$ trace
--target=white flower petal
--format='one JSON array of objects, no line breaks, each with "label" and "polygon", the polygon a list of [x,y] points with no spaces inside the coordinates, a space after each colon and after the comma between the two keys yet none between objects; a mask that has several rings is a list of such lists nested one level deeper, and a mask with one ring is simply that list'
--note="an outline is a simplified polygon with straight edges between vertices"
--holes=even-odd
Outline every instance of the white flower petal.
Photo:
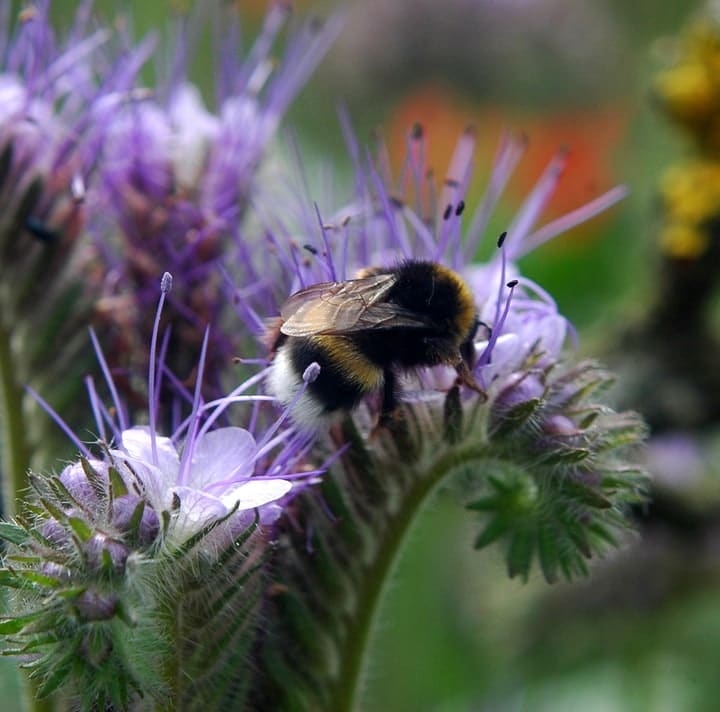
[{"label": "white flower petal", "polygon": [[[187,485],[200,489],[205,488],[214,483],[224,481],[231,477],[236,481],[248,478],[253,474],[254,468],[253,456],[256,446],[253,436],[247,431],[238,427],[225,427],[207,433],[197,441],[193,455]],[[222,490],[212,490],[216,494],[221,494]]]},{"label": "white flower petal", "polygon": [[222,500],[228,508],[234,507],[236,502],[239,502],[239,510],[244,510],[256,508],[279,499],[285,495],[292,487],[292,483],[286,480],[278,479],[265,480],[257,478],[225,492],[222,496]]},{"label": "white flower petal", "polygon": [[176,449],[170,438],[156,435],[155,439],[157,459],[156,466],[153,462],[152,440],[149,429],[145,426],[137,426],[122,432],[121,437],[122,446],[130,458],[141,461],[149,467],[156,467],[163,473],[163,479],[169,486],[176,483],[179,469],[179,457]]},{"label": "white flower petal", "polygon": [[189,537],[204,527],[225,516],[229,510],[221,500],[191,487],[180,486],[172,488],[171,494],[176,494],[180,500],[180,510],[176,517],[174,525],[175,535],[182,539]]}]

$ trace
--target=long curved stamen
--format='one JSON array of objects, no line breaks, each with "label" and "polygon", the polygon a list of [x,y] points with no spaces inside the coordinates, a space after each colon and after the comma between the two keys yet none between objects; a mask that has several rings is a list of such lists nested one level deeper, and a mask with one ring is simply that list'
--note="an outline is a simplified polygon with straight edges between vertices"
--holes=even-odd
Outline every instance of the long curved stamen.
[{"label": "long curved stamen", "polygon": [[485,233],[492,213],[509,180],[527,147],[527,139],[506,133],[502,139],[493,166],[492,172],[484,195],[472,218],[464,243],[465,258],[469,261],[475,256],[482,238]]},{"label": "long curved stamen", "polygon": [[[238,386],[225,397],[204,404],[202,410],[215,409],[205,420],[199,433],[199,437],[203,437],[215,422],[226,410],[234,398],[238,397],[249,388],[265,379],[268,369],[263,369],[262,371],[248,379]],[[250,400],[265,400],[265,397],[251,396]]]},{"label": "long curved stamen", "polygon": [[105,420],[101,402],[97,393],[92,376],[88,375],[84,379],[84,383],[86,387],[91,408],[98,432],[99,439],[104,442],[108,442],[105,426]]},{"label": "long curved stamen", "polygon": [[518,280],[513,280],[504,285],[510,290],[505,303],[504,308],[500,317],[493,327],[492,334],[488,342],[487,346],[478,360],[478,366],[487,366],[491,361],[492,353],[499,337],[502,333],[503,327],[509,313],[511,302],[515,288],[518,284]]},{"label": "long curved stamen", "polygon": [[502,232],[498,239],[497,245],[501,253],[501,273],[498,285],[498,293],[496,301],[495,314],[493,320],[493,330],[495,330],[495,326],[499,320],[501,310],[503,287],[505,282],[507,262],[507,254],[505,245],[507,236],[507,232]]},{"label": "long curved stamen", "polygon": [[616,187],[588,203],[556,220],[551,222],[529,235],[523,242],[522,246],[517,253],[517,257],[521,257],[562,233],[593,218],[627,196],[629,190],[624,186],[616,186]]},{"label": "long curved stamen", "polygon": [[148,375],[148,400],[149,424],[151,443],[152,463],[158,465],[157,441],[156,436],[157,403],[155,382],[157,367],[156,355],[157,347],[157,340],[161,315],[166,296],[172,288],[172,276],[169,272],[165,272],[162,277],[161,282],[161,292],[157,308],[152,332],[150,349]]},{"label": "long curved stamen", "polygon": [[564,171],[567,161],[568,150],[561,149],[552,159],[521,207],[517,215],[508,230],[511,237],[508,244],[509,258],[514,260],[523,250],[524,241],[553,193]]},{"label": "long curved stamen", "polygon": [[326,264],[332,281],[337,281],[338,277],[333,258],[333,251],[330,246],[327,234],[327,229],[322,219],[318,205],[315,203],[314,207],[324,246],[324,255]]},{"label": "long curved stamen", "polygon": [[108,365],[103,355],[102,350],[94,330],[90,327],[89,332],[93,347],[106,383],[110,392],[113,404],[117,413],[118,423],[118,430],[121,431],[128,429],[128,421],[122,401],[120,398]]},{"label": "long curved stamen", "polygon": [[264,448],[280,427],[285,420],[289,418],[292,411],[311,383],[315,381],[319,375],[321,367],[317,362],[312,362],[305,370],[303,374],[303,383],[291,401],[284,409],[281,415],[265,434],[262,441],[258,444],[256,452],[262,452]]},{"label": "long curved stamen", "polygon": [[187,479],[189,473],[195,446],[197,441],[198,425],[198,418],[202,400],[201,389],[206,359],[209,336],[209,328],[206,328],[202,344],[200,357],[198,365],[193,403],[193,409],[190,418],[189,431],[183,449],[178,477],[178,485],[184,485]]},{"label": "long curved stamen", "polygon": [[89,450],[75,434],[70,427],[54,409],[31,387],[26,385],[25,389],[32,397],[50,416],[84,456],[89,459],[92,456]]}]

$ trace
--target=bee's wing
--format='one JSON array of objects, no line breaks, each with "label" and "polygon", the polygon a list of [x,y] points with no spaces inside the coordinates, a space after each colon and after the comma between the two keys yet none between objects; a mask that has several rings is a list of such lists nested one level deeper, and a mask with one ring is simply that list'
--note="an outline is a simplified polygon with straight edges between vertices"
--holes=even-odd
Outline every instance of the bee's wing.
[{"label": "bee's wing", "polygon": [[313,285],[292,295],[281,308],[282,333],[291,336],[307,336],[319,334],[339,334],[374,328],[388,328],[396,326],[425,326],[410,313],[381,300],[395,283],[397,277],[392,274],[379,274],[364,278],[340,282],[330,282]]}]

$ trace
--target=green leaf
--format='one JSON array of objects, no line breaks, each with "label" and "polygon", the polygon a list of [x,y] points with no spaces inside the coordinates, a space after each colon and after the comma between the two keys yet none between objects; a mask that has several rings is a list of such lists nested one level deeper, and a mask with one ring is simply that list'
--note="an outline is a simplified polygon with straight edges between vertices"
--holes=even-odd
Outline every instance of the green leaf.
[{"label": "green leaf", "polygon": [[593,487],[580,482],[572,476],[566,478],[563,483],[562,490],[582,504],[595,508],[602,509],[608,509],[612,507],[612,503],[595,489]]},{"label": "green leaf", "polygon": [[62,581],[58,578],[42,574],[36,571],[30,570],[19,570],[15,574],[30,583],[44,588],[57,589],[64,585]]},{"label": "green leaf", "polygon": [[528,578],[534,549],[534,544],[532,535],[529,529],[520,529],[515,531],[512,535],[507,555],[507,562],[508,572],[510,577],[520,576],[525,582]]},{"label": "green leaf", "polygon": [[508,519],[498,516],[493,519],[476,538],[474,544],[474,549],[480,549],[485,547],[494,542],[506,534],[511,528],[511,523]]},{"label": "green leaf", "polygon": [[43,506],[52,517],[59,522],[65,522],[67,519],[65,513],[58,507],[49,500],[45,498],[39,498]]},{"label": "green leaf", "polygon": [[10,635],[22,632],[25,627],[41,618],[45,613],[42,609],[34,612],[20,616],[4,618],[0,618],[0,635]]},{"label": "green leaf", "polygon": [[29,536],[28,532],[23,528],[17,525],[5,522],[0,522],[0,539],[2,539],[16,545],[23,545],[28,540]]},{"label": "green leaf", "polygon": [[541,398],[533,398],[513,406],[502,413],[502,416],[496,428],[495,434],[501,436],[507,433],[511,433],[526,424],[533,416],[544,402]]},{"label": "green leaf", "polygon": [[554,583],[557,579],[557,572],[559,563],[558,544],[557,533],[553,524],[549,522],[539,524],[537,534],[537,540],[538,556],[543,574],[548,583]]},{"label": "green leaf", "polygon": [[128,494],[128,490],[122,477],[116,467],[110,466],[108,470],[108,474],[111,487],[111,491],[113,498],[123,496]]},{"label": "green leaf", "polygon": [[2,569],[0,572],[0,586],[15,588],[22,588],[26,586],[25,581],[19,576],[17,571],[13,569]]},{"label": "green leaf", "polygon": [[47,479],[47,484],[53,491],[58,499],[62,499],[74,506],[83,511],[87,511],[86,505],[76,499],[58,477],[52,477]]},{"label": "green leaf", "polygon": [[89,525],[81,518],[70,516],[67,520],[74,533],[84,543],[88,541],[93,535],[93,531]]},{"label": "green leaf", "polygon": [[145,510],[146,504],[145,500],[140,499],[134,509],[127,526],[129,540],[132,542],[138,542],[140,535],[140,529],[142,522],[142,518]]},{"label": "green leaf", "polygon": [[98,497],[103,498],[106,493],[106,487],[104,481],[93,468],[85,457],[81,457],[80,462],[85,475]]},{"label": "green leaf", "polygon": [[545,464],[556,467],[567,467],[581,463],[593,454],[589,448],[558,447],[544,455],[542,459]]}]

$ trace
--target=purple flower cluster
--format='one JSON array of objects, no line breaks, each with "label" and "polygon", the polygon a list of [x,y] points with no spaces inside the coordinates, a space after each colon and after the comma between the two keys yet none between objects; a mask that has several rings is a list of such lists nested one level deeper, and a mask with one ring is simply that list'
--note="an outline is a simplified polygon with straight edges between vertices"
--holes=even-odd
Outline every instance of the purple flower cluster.
[{"label": "purple flower cluster", "polygon": [[[231,406],[240,404],[257,415],[257,409],[272,398],[252,393],[261,377],[255,376],[242,383],[225,396],[206,403],[202,396],[202,380],[205,373],[209,334],[206,330],[197,371],[197,383],[189,405],[189,414],[178,423],[169,437],[160,435],[156,426],[163,375],[174,378],[164,361],[165,347],[156,363],[155,348],[163,303],[172,286],[170,275],[166,273],[162,282],[162,295],[154,322],[147,390],[150,399],[147,405],[150,422],[147,426],[132,425],[128,418],[126,406],[119,397],[108,365],[99,349],[97,353],[114,401],[110,408],[99,399],[93,379],[86,378],[91,407],[96,419],[96,428],[103,444],[103,459],[99,459],[71,431],[57,413],[50,413],[73,440],[85,459],[67,466],[59,478],[75,499],[91,511],[108,504],[96,492],[106,492],[111,482],[110,469],[122,480],[124,488],[144,501],[145,515],[165,521],[164,541],[181,543],[208,525],[230,518],[234,529],[249,524],[247,513],[258,509],[260,524],[271,524],[283,511],[276,502],[286,502],[320,476],[327,465],[311,470],[304,464],[311,439],[295,433],[288,425],[286,412],[264,429],[259,429],[255,417],[246,415],[247,428],[231,426],[217,427],[218,420],[226,415]],[[94,472],[95,483],[88,478],[87,465]]]},{"label": "purple flower cluster", "polygon": [[[625,195],[625,188],[615,188],[569,214],[540,227],[535,226],[563,171],[566,158],[562,151],[552,160],[499,242],[501,246],[487,262],[473,262],[493,210],[524,151],[526,142],[507,134],[502,140],[485,194],[472,214],[466,208],[465,199],[472,172],[475,132],[469,128],[459,140],[442,185],[434,185],[433,173],[425,163],[425,135],[419,126],[408,135],[408,153],[397,183],[373,161],[355,160],[355,194],[349,202],[325,219],[317,211],[298,209],[294,217],[283,222],[273,215],[273,228],[266,231],[273,260],[270,264],[266,254],[254,255],[256,280],[253,289],[237,289],[234,294],[238,312],[251,330],[260,335],[264,327],[263,316],[277,314],[287,295],[315,283],[350,279],[365,266],[388,268],[408,259],[428,260],[446,265],[462,276],[471,288],[481,324],[475,346],[477,356],[472,374],[491,397],[521,382],[528,388],[527,367],[530,361],[537,372],[559,362],[570,326],[547,291],[520,273],[516,260],[537,246],[610,207]],[[403,391],[409,399],[441,399],[457,378],[454,368],[437,367],[418,374],[405,374]],[[352,156],[362,155],[347,126]]]},{"label": "purple flower cluster", "polygon": [[[175,275],[176,284],[165,319],[174,329],[168,359],[175,371],[184,376],[192,370],[206,323],[220,323],[225,302],[220,266],[232,271],[229,254],[237,254],[242,260],[253,242],[244,229],[244,217],[256,191],[259,165],[287,108],[334,38],[338,23],[305,23],[288,38],[279,62],[269,54],[291,14],[288,4],[274,3],[254,44],[245,54],[241,52],[237,16],[229,8],[217,9],[219,24],[216,97],[214,110],[206,108],[199,89],[187,79],[190,48],[188,32],[179,32],[173,65],[159,90],[140,92],[116,108],[105,125],[97,189],[88,196],[91,214],[90,227],[106,273],[101,308],[104,330],[110,332],[114,345],[111,350],[113,365],[137,371],[147,367],[142,359],[152,326],[151,307],[155,300],[157,280],[165,269]],[[234,341],[218,329],[212,334],[206,391],[216,396],[222,392],[221,375],[233,352]]]}]

